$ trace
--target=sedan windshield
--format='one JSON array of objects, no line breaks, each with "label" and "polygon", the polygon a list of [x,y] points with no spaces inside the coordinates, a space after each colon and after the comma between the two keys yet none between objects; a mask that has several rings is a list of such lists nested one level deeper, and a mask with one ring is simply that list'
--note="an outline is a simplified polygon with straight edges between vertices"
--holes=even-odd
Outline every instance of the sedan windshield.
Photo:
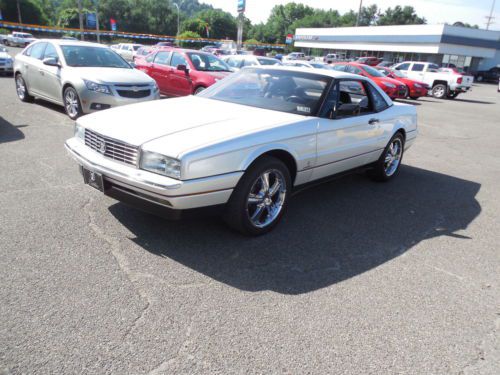
[{"label": "sedan windshield", "polygon": [[188,54],[193,64],[198,71],[209,71],[213,72],[220,71],[231,71],[230,67],[223,61],[217,57],[211,54],[205,53],[195,53],[193,52]]},{"label": "sedan windshield", "polygon": [[223,80],[203,92],[199,96],[212,99],[261,108],[309,116],[315,116],[319,108],[322,99],[332,79],[318,74],[284,70],[247,68]]},{"label": "sedan windshield", "polygon": [[363,68],[366,72],[372,76],[377,77],[384,77],[384,73],[383,75],[381,72],[374,68],[370,66],[363,66]]},{"label": "sedan windshield", "polygon": [[88,46],[64,45],[61,48],[67,65],[73,67],[92,67],[115,68],[126,68],[131,69],[131,66],[116,53],[112,50],[107,48]]}]

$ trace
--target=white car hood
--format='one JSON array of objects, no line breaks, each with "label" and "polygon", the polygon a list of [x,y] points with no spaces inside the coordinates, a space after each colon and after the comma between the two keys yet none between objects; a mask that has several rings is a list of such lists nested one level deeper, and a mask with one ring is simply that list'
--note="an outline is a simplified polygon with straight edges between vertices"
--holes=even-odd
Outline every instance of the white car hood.
[{"label": "white car hood", "polygon": [[215,100],[192,96],[187,97],[152,101],[119,107],[88,115],[79,119],[78,123],[102,135],[134,145],[139,146],[154,140],[147,149],[165,154],[169,156],[177,157],[183,153],[254,132],[303,120],[303,116],[241,105]]},{"label": "white car hood", "polygon": [[76,74],[82,78],[88,80],[99,83],[108,84],[135,84],[154,83],[153,79],[141,71],[135,69],[115,68],[89,67],[69,67],[65,69],[71,69],[71,74]]}]

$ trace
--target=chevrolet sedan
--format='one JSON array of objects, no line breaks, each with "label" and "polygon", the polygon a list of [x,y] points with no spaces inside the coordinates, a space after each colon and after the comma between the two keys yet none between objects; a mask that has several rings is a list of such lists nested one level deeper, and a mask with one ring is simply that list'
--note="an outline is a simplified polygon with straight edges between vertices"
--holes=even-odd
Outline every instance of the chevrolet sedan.
[{"label": "chevrolet sedan", "polygon": [[417,135],[417,117],[415,107],[394,102],[368,78],[343,72],[277,67],[246,68],[209,88],[199,95],[133,105],[84,116],[76,122],[74,137],[66,141],[66,148],[79,165],[85,183],[112,197],[151,212],[176,218],[187,212],[219,207],[227,223],[240,232],[251,235],[260,235],[273,229],[285,214],[292,192],[302,186],[352,169],[367,168],[370,176],[377,181],[389,181],[397,176],[404,152],[414,143]]},{"label": "chevrolet sedan", "polygon": [[14,70],[17,94],[20,100],[30,102],[36,97],[64,106],[67,114],[71,119],[75,119],[84,114],[117,106],[148,100],[159,99],[160,95],[155,81],[140,71],[133,69],[130,65],[111,49],[99,44],[68,40],[41,40],[32,44],[15,57]]}]

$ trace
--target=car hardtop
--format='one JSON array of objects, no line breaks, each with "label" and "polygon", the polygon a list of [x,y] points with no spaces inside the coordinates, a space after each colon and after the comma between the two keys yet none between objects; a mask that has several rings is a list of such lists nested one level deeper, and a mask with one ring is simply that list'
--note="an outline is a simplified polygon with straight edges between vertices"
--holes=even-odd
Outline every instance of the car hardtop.
[{"label": "car hardtop", "polygon": [[28,46],[32,47],[35,43],[37,44],[43,42],[47,43],[48,42],[49,42],[57,46],[85,46],[89,47],[110,48],[108,46],[97,43],[82,41],[77,40],[57,39],[40,39],[33,43]]}]

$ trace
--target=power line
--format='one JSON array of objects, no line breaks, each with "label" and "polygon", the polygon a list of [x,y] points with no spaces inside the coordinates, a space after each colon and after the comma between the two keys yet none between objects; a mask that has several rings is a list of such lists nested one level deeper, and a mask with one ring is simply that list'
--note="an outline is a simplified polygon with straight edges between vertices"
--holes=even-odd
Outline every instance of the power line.
[{"label": "power line", "polygon": [[486,26],[486,30],[488,30],[491,24],[495,22],[492,20],[496,18],[493,15],[496,0],[493,0],[489,16],[484,17],[487,19]]}]

